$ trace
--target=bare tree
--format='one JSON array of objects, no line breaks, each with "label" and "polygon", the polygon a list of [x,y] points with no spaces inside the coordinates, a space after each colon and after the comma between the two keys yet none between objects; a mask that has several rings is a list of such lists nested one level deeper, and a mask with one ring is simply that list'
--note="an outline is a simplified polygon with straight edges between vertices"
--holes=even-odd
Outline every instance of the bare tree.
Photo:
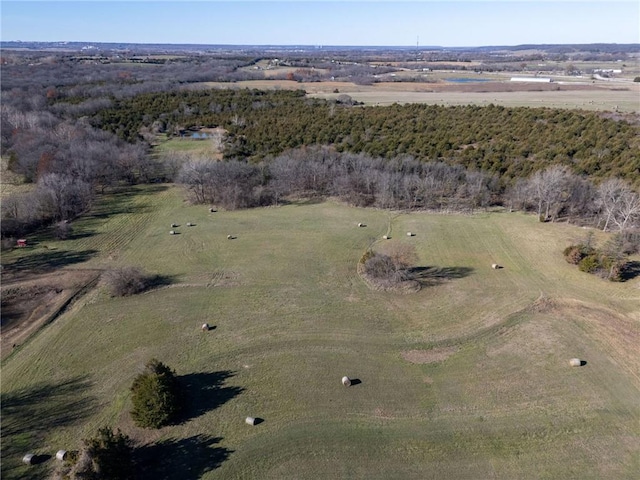
[{"label": "bare tree", "polygon": [[43,176],[38,183],[37,189],[44,194],[49,201],[46,207],[47,213],[57,220],[65,220],[70,219],[87,210],[91,204],[92,196],[92,191],[91,186],[87,183],[67,175],[51,173]]},{"label": "bare tree", "polygon": [[203,158],[186,161],[178,177],[178,181],[186,186],[196,203],[216,203],[230,209],[244,208],[254,206],[259,198],[256,191],[261,182],[261,171],[259,167],[238,161],[218,162]]},{"label": "bare tree", "polygon": [[602,183],[598,189],[597,196],[597,202],[601,212],[604,216],[604,222],[603,231],[607,231],[612,222],[622,231],[637,218],[640,217],[640,198],[638,194],[632,190],[629,184],[623,180],[618,178],[611,178]]},{"label": "bare tree", "polygon": [[628,190],[622,195],[621,200],[617,209],[616,214],[613,218],[614,223],[618,226],[620,232],[624,232],[626,228],[633,224],[636,219],[640,219],[640,196],[638,193]]},{"label": "bare tree", "polygon": [[525,179],[518,179],[512,187],[506,192],[505,199],[511,212],[514,209],[526,210],[527,200],[529,196],[528,189],[528,181]]},{"label": "bare tree", "polygon": [[559,166],[553,166],[545,170],[536,172],[530,179],[528,183],[529,189],[529,197],[537,206],[537,214],[541,219],[554,221],[561,210],[564,202],[570,195],[569,189],[571,174],[567,167]]}]

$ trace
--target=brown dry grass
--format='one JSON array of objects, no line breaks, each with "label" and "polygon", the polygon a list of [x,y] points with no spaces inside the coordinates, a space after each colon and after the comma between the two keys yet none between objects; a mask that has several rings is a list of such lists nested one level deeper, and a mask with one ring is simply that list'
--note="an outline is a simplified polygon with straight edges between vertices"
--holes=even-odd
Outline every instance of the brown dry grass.
[{"label": "brown dry grass", "polygon": [[326,99],[332,99],[342,94],[350,95],[355,100],[370,105],[389,105],[395,103],[418,103],[448,105],[486,105],[490,103],[511,107],[520,106],[579,109],[593,111],[621,112],[637,114],[640,110],[638,99],[640,94],[640,85],[632,82],[619,83],[555,82],[547,84],[541,83],[511,82],[506,78],[497,78],[490,81],[473,83],[450,83],[437,80],[429,83],[413,82],[382,82],[371,85],[358,85],[348,82],[312,82],[308,83],[283,80],[258,80],[237,82],[232,84],[220,82],[202,82],[184,88],[238,88],[306,90],[308,96]]},{"label": "brown dry grass", "polygon": [[[599,305],[595,305],[568,298],[556,299],[542,298],[525,310],[534,315],[535,320],[522,323],[500,332],[501,343],[486,350],[487,356],[492,357],[506,354],[529,359],[534,357],[547,355],[552,356],[563,350],[563,335],[558,325],[575,330],[575,337],[585,333],[595,342],[603,346],[611,360],[621,369],[629,373],[635,384],[640,388],[640,331],[637,320]],[[568,355],[566,359],[580,355],[578,350],[574,355]]]},{"label": "brown dry grass", "polygon": [[99,272],[92,270],[76,270],[29,276],[21,280],[6,279],[4,274],[1,292],[2,302],[2,328],[0,334],[0,347],[2,359],[6,358],[13,350],[19,346],[41,327],[55,318],[85,287],[98,279]]}]

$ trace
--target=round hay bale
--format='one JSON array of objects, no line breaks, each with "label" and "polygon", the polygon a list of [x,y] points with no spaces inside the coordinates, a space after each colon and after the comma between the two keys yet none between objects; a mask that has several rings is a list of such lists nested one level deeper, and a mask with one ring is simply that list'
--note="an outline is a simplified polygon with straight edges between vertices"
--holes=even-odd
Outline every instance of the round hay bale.
[{"label": "round hay bale", "polygon": [[215,213],[216,211],[216,209],[215,208],[211,208],[209,209],[210,213]]},{"label": "round hay bale", "polygon": [[251,417],[247,416],[245,420],[245,423],[252,426],[256,425],[256,419],[255,417]]},{"label": "round hay bale", "polygon": [[384,235],[382,238],[386,240],[390,238],[389,237],[388,235]]},{"label": "round hay bale", "polygon": [[500,267],[499,265],[494,263],[495,264],[493,264],[490,266],[494,269],[499,269]]},{"label": "round hay bale", "polygon": [[362,223],[358,223],[358,227],[366,227],[366,224]]},{"label": "round hay bale", "polygon": [[351,381],[348,376],[343,376],[341,381],[344,386],[351,386]]},{"label": "round hay bale", "polygon": [[175,235],[175,231],[173,230],[172,230],[168,233],[171,235]]},{"label": "round hay bale", "polygon": [[25,454],[22,459],[23,463],[27,464],[28,465],[32,465],[34,461],[35,454],[29,453],[27,454]]},{"label": "round hay bale", "polygon": [[186,224],[189,228],[190,227],[194,225],[190,222],[186,222],[188,223]]},{"label": "round hay bale", "polygon": [[407,236],[411,237],[415,235],[415,234],[411,232],[407,232]]},{"label": "round hay bale", "polygon": [[203,323],[201,327],[202,331],[208,331],[210,328],[209,324],[207,323]]},{"label": "round hay bale", "polygon": [[62,461],[66,460],[67,455],[67,451],[65,450],[59,450],[56,454],[56,459],[60,461]]},{"label": "round hay bale", "polygon": [[233,239],[233,236],[231,235],[227,235],[227,239]]},{"label": "round hay bale", "polygon": [[576,367],[581,366],[582,363],[580,359],[576,358],[573,358],[569,360],[569,365],[573,367]]},{"label": "round hay bale", "polygon": [[171,224],[171,228],[176,228],[177,226],[177,224],[173,223]]}]

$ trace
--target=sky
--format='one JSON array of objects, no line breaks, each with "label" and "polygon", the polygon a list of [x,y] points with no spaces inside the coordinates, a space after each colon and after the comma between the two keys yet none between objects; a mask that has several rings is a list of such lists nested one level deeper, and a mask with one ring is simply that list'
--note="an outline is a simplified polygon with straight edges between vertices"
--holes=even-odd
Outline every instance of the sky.
[{"label": "sky", "polygon": [[0,39],[4,41],[61,41],[141,43],[240,45],[301,45],[322,46],[341,45],[364,46],[442,46],[446,47],[545,44],[594,43],[640,43],[640,0],[573,0],[565,1],[543,0],[488,0],[339,1],[299,1],[137,0],[124,1],[96,0],[72,1],[0,0],[1,30]]}]

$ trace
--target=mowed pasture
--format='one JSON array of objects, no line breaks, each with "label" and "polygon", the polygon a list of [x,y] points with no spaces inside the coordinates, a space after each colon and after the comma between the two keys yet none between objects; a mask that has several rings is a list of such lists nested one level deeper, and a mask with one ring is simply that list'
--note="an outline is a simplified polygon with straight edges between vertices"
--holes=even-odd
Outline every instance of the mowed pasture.
[{"label": "mowed pasture", "polygon": [[[146,470],[148,478],[216,479],[387,478],[637,478],[640,450],[640,278],[614,284],[583,273],[563,260],[562,248],[585,237],[586,230],[563,224],[538,223],[534,216],[504,212],[482,213],[473,216],[394,212],[350,207],[333,202],[298,201],[278,207],[219,212],[185,203],[181,189],[155,185],[105,197],[94,213],[76,222],[76,238],[63,242],[36,239],[56,252],[96,252],[72,267],[91,269],[134,264],[166,278],[168,285],[133,297],[111,298],[100,286],[87,294],[2,362],[2,478],[41,478],[56,458],[30,468],[20,463],[25,452],[54,456],[57,449],[71,450],[103,424],[120,428],[138,442],[142,458],[155,457]],[[153,356],[175,369],[190,400],[182,423],[155,431],[137,429],[129,418],[131,382]],[[419,292],[407,295],[370,290],[355,271],[358,260],[368,248],[383,250],[394,243],[414,244],[425,283]],[[43,254],[37,247],[4,255],[4,271],[25,256]],[[580,368],[568,366],[573,356],[588,362]],[[344,375],[360,381],[348,388],[340,383]],[[264,419],[256,427],[245,424],[246,416]],[[204,333],[200,327],[205,321],[214,328]]]}]

